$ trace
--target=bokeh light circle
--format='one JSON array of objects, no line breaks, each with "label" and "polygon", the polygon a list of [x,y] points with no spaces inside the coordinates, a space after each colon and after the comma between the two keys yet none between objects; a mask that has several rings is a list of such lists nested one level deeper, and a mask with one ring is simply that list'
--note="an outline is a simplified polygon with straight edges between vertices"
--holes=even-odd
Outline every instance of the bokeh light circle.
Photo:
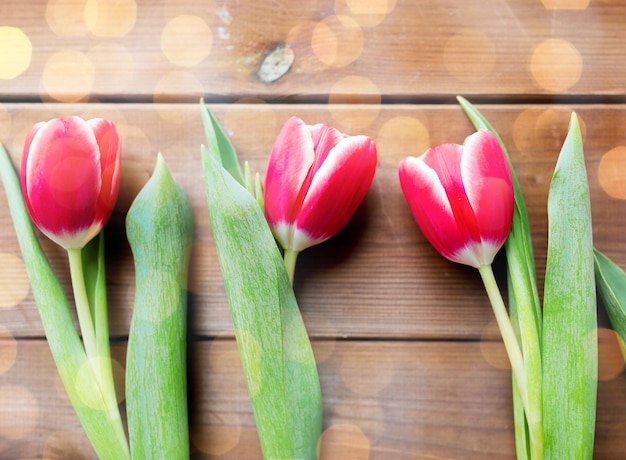
[{"label": "bokeh light circle", "polygon": [[201,62],[210,54],[213,40],[212,31],[204,20],[198,16],[184,14],[175,17],[168,22],[164,28],[161,35],[161,49],[166,58],[173,64],[184,67],[192,67],[197,65]]},{"label": "bokeh light circle", "polygon": [[65,50],[52,54],[48,59],[45,64],[41,80],[42,90],[42,97],[48,95],[53,99],[60,102],[77,102],[86,100],[91,92],[93,88],[95,76],[95,66],[88,56],[83,53],[72,50]]},{"label": "bokeh light circle", "polygon": [[28,69],[31,63],[32,55],[32,43],[26,34],[20,28],[5,26],[0,26],[0,79],[9,80],[16,78]]},{"label": "bokeh light circle", "polygon": [[87,34],[88,30],[84,20],[84,16],[86,0],[48,0],[46,7],[46,22],[54,34],[64,37],[79,37]]},{"label": "bokeh light circle", "polygon": [[129,33],[135,25],[137,14],[137,5],[134,0],[87,0],[84,10],[84,19],[87,26],[91,33],[99,37],[122,37]]},{"label": "bokeh light circle", "polygon": [[338,423],[332,425],[322,433],[320,452],[320,458],[327,460],[343,460],[347,459],[354,460],[367,460],[370,454],[371,442],[359,427],[353,424],[343,423]]},{"label": "bokeh light circle", "polygon": [[618,146],[603,154],[598,165],[598,180],[603,190],[611,197],[619,199],[626,200],[626,146]]},{"label": "bokeh light circle", "polygon": [[622,344],[620,343],[621,339],[615,331],[607,328],[599,328],[598,331],[598,380],[603,381],[610,380],[615,378],[623,372],[625,366],[624,359],[621,349]]},{"label": "bokeh light circle", "polygon": [[179,0],[164,0],[163,5],[163,15],[168,21],[177,16],[185,14],[198,16],[206,19],[208,23],[210,23],[217,18],[217,8],[215,0],[203,0],[200,2],[182,2]]},{"label": "bokeh light circle", "polygon": [[396,0],[335,0],[335,10],[337,14],[346,15],[350,16],[360,25],[364,27],[374,27],[380,24],[395,8],[396,4]]},{"label": "bokeh light circle", "polygon": [[[380,105],[382,98],[379,88],[369,79],[365,77],[357,75],[348,75],[333,84],[330,90],[329,99],[329,110],[333,118],[339,125],[338,127],[348,134],[358,134],[365,130],[378,118],[380,111]],[[346,104],[350,106],[355,107],[346,107]]]},{"label": "bokeh light circle", "polygon": [[350,17],[339,15],[334,15],[326,18],[317,24],[313,30],[311,40],[311,47],[316,57],[325,65],[331,67],[343,67],[348,65],[360,57],[364,46],[364,37],[362,29],[356,21]]},{"label": "bokeh light circle", "polygon": [[0,375],[12,368],[16,361],[17,353],[17,342],[11,333],[7,328],[0,324]]},{"label": "bokeh light circle", "polygon": [[[567,129],[571,119],[572,114],[571,110],[565,109],[557,109],[549,108],[547,109],[527,109],[522,111],[515,120],[513,127],[513,138],[516,148],[521,152],[528,154],[535,152],[542,152],[549,148],[557,152],[560,150],[567,134]],[[579,123],[583,141],[586,137],[586,123],[583,117],[578,112],[576,115]]]},{"label": "bokeh light circle", "polygon": [[589,6],[590,0],[540,0],[546,9],[553,10],[583,10]]},{"label": "bokeh light circle", "polygon": [[22,258],[11,253],[3,253],[0,253],[0,309],[14,307],[24,300],[28,294],[30,289],[30,284],[24,263]]},{"label": "bokeh light circle", "polygon": [[429,130],[416,118],[408,116],[396,116],[385,122],[379,130],[376,140],[376,144],[379,151],[396,158],[406,156],[418,156],[425,152],[430,146]]},{"label": "bokeh light circle", "polygon": [[559,92],[568,90],[578,82],[582,74],[583,62],[581,54],[573,44],[566,40],[554,38],[550,38],[539,43],[533,51],[530,61],[530,73],[537,85],[546,90],[553,92]]}]

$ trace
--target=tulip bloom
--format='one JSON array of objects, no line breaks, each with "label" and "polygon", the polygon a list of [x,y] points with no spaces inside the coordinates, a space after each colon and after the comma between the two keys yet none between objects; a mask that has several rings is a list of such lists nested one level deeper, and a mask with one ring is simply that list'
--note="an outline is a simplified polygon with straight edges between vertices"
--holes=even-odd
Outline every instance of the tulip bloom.
[{"label": "tulip bloom", "polygon": [[86,121],[74,115],[64,119],[56,119],[36,124],[27,135],[22,158],[21,175],[22,190],[28,211],[35,225],[47,236],[66,249],[81,248],[101,230],[111,214],[118,194],[120,178],[120,158],[121,142],[114,123],[103,119],[93,119]]},{"label": "tulip bloom", "polygon": [[[130,458],[129,446],[119,412],[111,366],[106,297],[106,290],[103,283],[87,283],[89,279],[104,278],[104,240],[101,236],[89,249],[83,249],[101,230],[111,215],[118,194],[120,181],[120,139],[113,122],[102,119],[84,120],[74,115],[64,119],[55,119],[33,125],[26,138],[21,165],[21,188],[27,210],[33,223],[47,236],[67,250],[74,298],[82,342],[82,351],[73,336],[59,335],[57,329],[68,330],[73,327],[73,320],[66,315],[50,314],[42,317],[56,358],[56,350],[65,354],[70,353],[72,363],[67,369],[82,369],[81,360],[90,364],[86,371],[87,378],[78,392],[75,386],[76,375],[71,376],[60,367],[62,377],[72,401],[81,401],[81,405],[76,407],[82,421],[87,420],[85,427],[96,451],[103,452],[104,457],[125,459]],[[94,425],[95,414],[101,412],[101,425]],[[91,410],[87,413],[81,409],[88,406]],[[48,334],[50,329],[56,329],[53,335]]]},{"label": "tulip bloom", "polygon": [[464,145],[444,144],[429,149],[419,158],[410,157],[403,160],[399,168],[399,177],[402,189],[418,225],[426,237],[439,253],[450,260],[477,268],[481,276],[496,318],[525,409],[528,413],[529,406],[523,355],[494,276],[491,263],[508,236],[511,227],[514,208],[514,192],[511,173],[508,161],[495,135],[488,130],[480,130],[466,139]]},{"label": "tulip bloom", "polygon": [[322,124],[310,126],[297,117],[292,117],[285,124],[275,142],[270,155],[264,186],[265,215],[275,236],[286,252],[296,253],[328,239],[340,231],[348,222],[364,198],[371,185],[377,165],[377,151],[374,143],[368,136],[346,136],[335,129]]},{"label": "tulip bloom", "polygon": [[443,144],[428,149],[422,156],[405,158],[399,166],[399,178],[402,189],[417,223],[428,240],[441,255],[453,261],[477,268],[490,264],[508,236],[512,222],[514,206],[514,193],[511,174],[508,161],[495,135],[488,130],[480,130],[467,138],[463,146],[454,144]]}]

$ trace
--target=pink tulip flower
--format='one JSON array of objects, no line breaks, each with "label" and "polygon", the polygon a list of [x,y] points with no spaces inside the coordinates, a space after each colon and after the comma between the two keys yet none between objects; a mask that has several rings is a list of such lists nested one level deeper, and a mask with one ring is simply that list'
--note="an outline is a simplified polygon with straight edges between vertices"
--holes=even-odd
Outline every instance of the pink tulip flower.
[{"label": "pink tulip flower", "polygon": [[292,117],[285,124],[276,140],[271,152],[264,185],[265,214],[276,238],[283,248],[297,252],[324,241],[336,234],[346,225],[364,198],[371,185],[377,165],[377,151],[374,143],[368,136],[346,136],[335,129],[322,124],[310,126],[297,117]]},{"label": "pink tulip flower", "polygon": [[55,119],[34,125],[27,136],[22,157],[21,176],[22,189],[28,211],[35,225],[48,237],[66,249],[81,248],[100,232],[112,213],[118,194],[120,179],[120,161],[121,142],[114,123],[103,119],[92,119],[87,121],[75,116],[62,119]]},{"label": "pink tulip flower", "polygon": [[507,159],[495,135],[488,130],[480,130],[466,139],[464,145],[448,144],[438,145],[427,150],[422,156],[405,158],[400,164],[399,175],[401,187],[417,223],[428,240],[440,254],[452,261],[478,268],[490,264],[508,236],[512,222],[514,206],[514,193],[511,174]]}]

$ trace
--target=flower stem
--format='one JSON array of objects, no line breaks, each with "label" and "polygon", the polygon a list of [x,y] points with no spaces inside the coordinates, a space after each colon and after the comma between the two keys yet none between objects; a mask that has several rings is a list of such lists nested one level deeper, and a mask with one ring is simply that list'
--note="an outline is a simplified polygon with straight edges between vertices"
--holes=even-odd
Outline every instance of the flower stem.
[{"label": "flower stem", "polygon": [[295,272],[295,268],[296,262],[299,252],[291,249],[285,249],[284,254],[284,261],[291,284],[293,285],[294,276]]},{"label": "flower stem", "polygon": [[529,408],[524,365],[523,356],[499,289],[494,276],[491,264],[487,264],[478,268],[490,301],[505,347],[520,394],[525,411],[528,415]]},{"label": "flower stem", "polygon": [[78,318],[86,354],[89,359],[96,359],[98,355],[95,329],[84,280],[82,258],[82,248],[71,248],[67,250],[68,252],[69,262],[73,291]]},{"label": "flower stem", "polygon": [[543,431],[541,419],[541,409],[537,404],[531,404],[525,365],[522,352],[494,276],[492,266],[488,264],[478,268],[493,309],[496,319],[511,365],[513,374],[524,410],[530,433],[530,459],[539,460],[543,459]]},{"label": "flower stem", "polygon": [[[68,254],[74,297],[85,353],[95,375],[97,386],[105,404],[109,422],[114,431],[122,451],[130,458],[130,453],[117,402],[111,364],[110,350],[108,340],[108,324],[103,325],[107,330],[100,332],[107,335],[105,344],[103,336],[98,340],[96,334],[97,325],[94,321],[106,316],[106,310],[93,312],[90,306],[84,277],[82,255],[82,248],[69,248]],[[99,308],[107,308],[103,305]]]}]

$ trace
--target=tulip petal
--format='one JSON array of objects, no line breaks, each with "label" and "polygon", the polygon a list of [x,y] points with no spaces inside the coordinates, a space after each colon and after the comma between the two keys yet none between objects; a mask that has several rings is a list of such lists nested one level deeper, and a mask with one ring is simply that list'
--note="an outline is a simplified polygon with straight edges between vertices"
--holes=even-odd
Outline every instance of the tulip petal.
[{"label": "tulip petal", "polygon": [[22,156],[21,167],[20,172],[21,170],[20,179],[22,192],[25,196],[25,201],[30,217],[34,216],[34,211],[31,204],[27,194],[27,174],[26,174],[28,159],[30,151],[30,147],[32,143],[33,139],[36,134],[46,123],[45,122],[41,122],[34,125],[29,131],[26,138]]},{"label": "tulip petal", "polygon": [[512,184],[511,174],[509,165],[505,155],[495,135],[489,131],[485,130],[480,130],[467,138],[464,145],[463,156],[461,160],[461,173],[468,197],[473,208],[475,209],[483,202],[481,194],[475,190],[473,186],[477,179],[488,177],[498,178]]},{"label": "tulip petal", "polygon": [[[300,194],[303,184],[315,159],[314,146],[309,129],[298,117],[292,117],[284,125],[273,146],[268,163],[264,186],[265,215],[267,219],[275,229],[281,224],[290,224],[294,222],[296,214],[299,209],[302,198]],[[275,231],[275,236],[285,248],[290,238],[288,226],[282,226],[288,231],[280,232]]]},{"label": "tulip petal", "polygon": [[350,136],[342,139],[336,146],[332,148],[314,176],[303,202],[296,223],[297,233],[294,237],[293,249],[300,251],[316,243],[322,242],[334,235],[346,225],[366,195],[372,182],[375,173],[377,162],[376,146],[367,136]]},{"label": "tulip petal", "polygon": [[481,237],[479,227],[474,211],[468,199],[461,173],[461,163],[464,153],[464,148],[456,144],[443,144],[430,148],[422,157],[423,161],[432,167],[437,174],[439,179],[446,194],[460,234],[460,241],[464,241],[468,244],[471,242],[481,242]]},{"label": "tulip petal", "polygon": [[448,197],[436,171],[422,160],[424,158],[408,157],[401,162],[399,169],[400,184],[408,204],[417,223],[425,237],[438,252],[445,257],[456,262],[460,262],[454,256],[462,251],[467,240],[458,227]]},{"label": "tulip petal", "polygon": [[99,197],[96,221],[101,222],[106,222],[111,214],[119,192],[121,161],[121,141],[114,123],[110,121],[99,118],[88,120],[87,123],[93,130],[100,153],[100,159],[102,183],[102,187],[99,194]]},{"label": "tulip petal", "polygon": [[514,205],[512,181],[508,162],[495,135],[489,131],[480,130],[466,139],[461,165],[461,173],[467,196],[479,224],[481,239],[500,247],[508,235],[512,219]]},{"label": "tulip petal", "polygon": [[47,234],[60,235],[74,234],[81,230],[89,229],[93,223],[96,210],[96,204],[101,184],[101,179],[98,148],[92,130],[83,120],[77,117],[70,117],[64,120],[56,119],[39,128],[30,141],[29,155],[27,155],[24,176],[25,192],[33,220]]},{"label": "tulip petal", "polygon": [[314,150],[316,154],[315,162],[313,172],[315,174],[326,160],[330,152],[340,141],[346,137],[336,129],[323,124],[317,124],[309,127],[314,145]]}]

